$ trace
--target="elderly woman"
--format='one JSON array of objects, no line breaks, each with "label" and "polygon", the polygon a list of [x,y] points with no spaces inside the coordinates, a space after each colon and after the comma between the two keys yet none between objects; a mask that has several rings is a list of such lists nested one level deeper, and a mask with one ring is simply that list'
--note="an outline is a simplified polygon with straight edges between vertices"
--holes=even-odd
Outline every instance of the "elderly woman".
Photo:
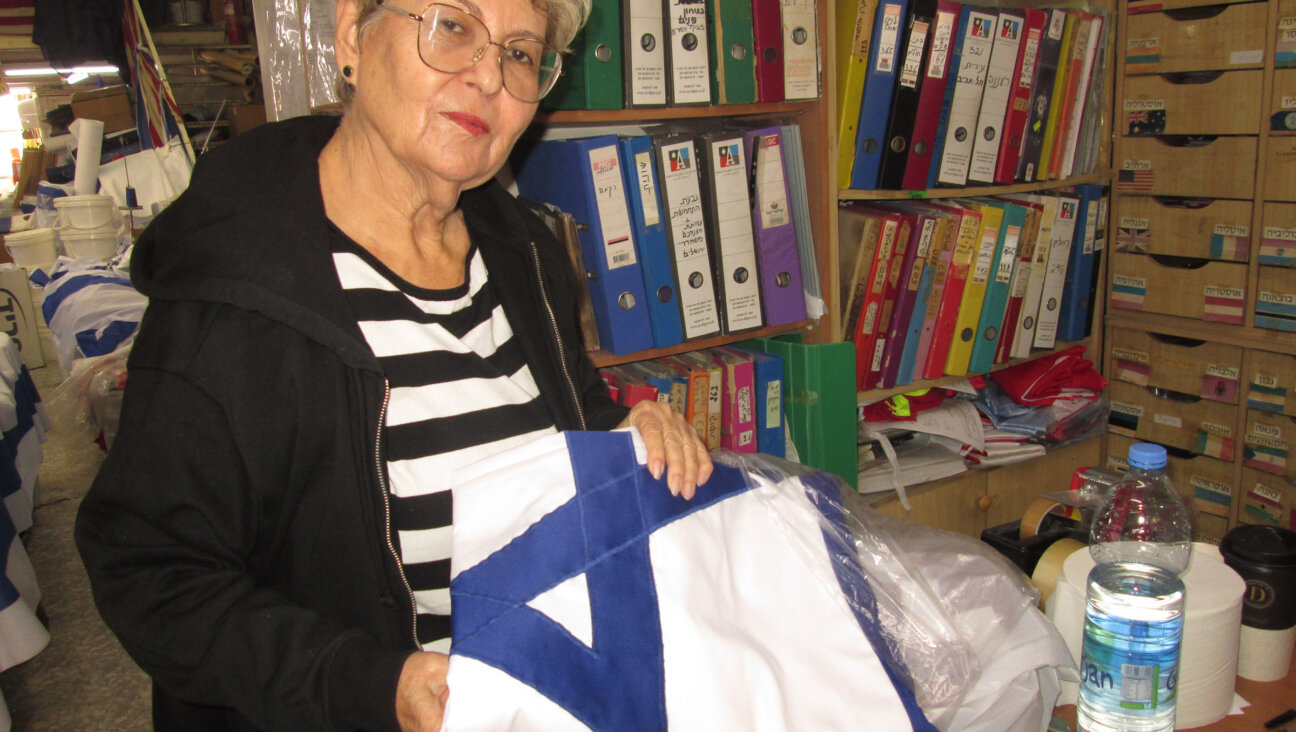
[{"label": "elderly woman", "polygon": [[151,299],[129,361],[129,382],[116,441],[79,513],[76,537],[102,615],[136,661],[153,677],[156,729],[438,729],[448,692],[450,476],[469,461],[553,431],[637,427],[646,439],[650,469],[686,498],[712,471],[705,447],[684,421],[660,405],[643,403],[628,412],[612,402],[582,349],[574,317],[574,288],[559,244],[493,178],[559,73],[560,55],[588,13],[588,0],[457,0],[407,7],[417,0],[338,0],[335,57],[351,99],[342,118],[302,118],[264,126],[201,159],[188,190],[140,238],[132,264],[136,287]]}]

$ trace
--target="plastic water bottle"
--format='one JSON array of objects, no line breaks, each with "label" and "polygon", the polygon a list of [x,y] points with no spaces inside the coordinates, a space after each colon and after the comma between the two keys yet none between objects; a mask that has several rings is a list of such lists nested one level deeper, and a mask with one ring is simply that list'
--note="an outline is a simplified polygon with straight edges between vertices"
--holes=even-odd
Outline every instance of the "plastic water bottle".
[{"label": "plastic water bottle", "polygon": [[1097,566],[1089,573],[1077,721],[1084,732],[1152,732],[1173,730],[1184,603],[1184,586],[1178,575],[1187,567],[1191,551],[1191,513],[1165,473],[1166,452],[1160,445],[1141,443],[1131,446],[1126,476],[1113,487],[1093,516],[1089,548]]}]

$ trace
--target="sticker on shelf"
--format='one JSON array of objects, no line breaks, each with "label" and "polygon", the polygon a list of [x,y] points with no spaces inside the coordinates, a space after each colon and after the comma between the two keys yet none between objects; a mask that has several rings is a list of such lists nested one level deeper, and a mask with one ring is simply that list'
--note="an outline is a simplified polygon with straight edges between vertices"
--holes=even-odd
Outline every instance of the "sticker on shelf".
[{"label": "sticker on shelf", "polygon": [[1204,301],[1203,320],[1239,325],[1244,323],[1245,305],[1245,288],[1223,287],[1215,285],[1206,285],[1203,290]]},{"label": "sticker on shelf", "polygon": [[1166,126],[1166,116],[1165,101],[1161,99],[1144,100],[1126,99],[1123,104],[1123,110],[1126,114],[1128,135],[1143,135],[1164,133]]},{"label": "sticker on shelf", "polygon": [[1230,65],[1259,64],[1263,63],[1264,53],[1263,49],[1254,49],[1250,50],[1243,50],[1235,51],[1230,54]]},{"label": "sticker on shelf", "polygon": [[1217,224],[1212,232],[1210,247],[1210,256],[1215,259],[1245,261],[1249,259],[1250,238],[1248,225],[1240,224]]},{"label": "sticker on shelf", "polygon": [[[1286,474],[1287,466],[1288,446],[1286,442],[1280,439],[1253,431],[1244,438],[1244,464],[1251,468],[1278,475]],[[1254,425],[1258,428],[1264,425]]]},{"label": "sticker on shelf", "polygon": [[1296,15],[1279,18],[1274,61],[1275,67],[1283,67],[1296,66]]},{"label": "sticker on shelf", "polygon": [[1153,189],[1155,179],[1152,160],[1124,160],[1118,173],[1117,180],[1117,189],[1123,192],[1147,192]]},{"label": "sticker on shelf", "polygon": [[1158,424],[1176,429],[1181,429],[1183,425],[1182,419],[1178,416],[1158,413],[1153,414],[1153,421]]},{"label": "sticker on shelf", "polygon": [[1292,332],[1296,332],[1296,294],[1268,291],[1261,291],[1257,294],[1255,327]]},{"label": "sticker on shelf", "polygon": [[1126,65],[1147,64],[1155,64],[1160,62],[1160,48],[1159,37],[1151,37],[1149,38],[1130,38],[1127,44]]},{"label": "sticker on shelf", "polygon": [[1256,372],[1249,385],[1247,403],[1248,408],[1275,413],[1281,413],[1285,412],[1287,389],[1279,385],[1276,376]]},{"label": "sticker on shelf", "polygon": [[1229,485],[1208,479],[1195,474],[1189,477],[1188,485],[1193,489],[1193,495],[1195,499],[1228,508],[1231,502],[1231,489]]},{"label": "sticker on shelf", "polygon": [[1137,432],[1139,422],[1144,410],[1140,406],[1113,401],[1110,406],[1109,415],[1109,425]]},{"label": "sticker on shelf", "polygon": [[1235,447],[1231,427],[1203,421],[1199,426],[1194,442],[1194,452],[1227,461],[1232,461]]},{"label": "sticker on shelf", "polygon": [[1132,253],[1148,253],[1150,249],[1151,234],[1149,226],[1148,219],[1135,217],[1121,217],[1118,222],[1118,230],[1116,240],[1116,251]]},{"label": "sticker on shelf", "polygon": [[1262,231],[1262,235],[1258,260],[1260,264],[1292,267],[1296,265],[1296,227],[1274,226],[1265,226]]},{"label": "sticker on shelf", "polygon": [[1200,396],[1215,401],[1231,403],[1236,403],[1241,370],[1236,367],[1230,367],[1213,364],[1208,364],[1204,375]]},{"label": "sticker on shelf", "polygon": [[1111,293],[1111,303],[1113,307],[1122,309],[1141,310],[1146,299],[1147,287],[1146,278],[1123,275],[1114,275]]}]

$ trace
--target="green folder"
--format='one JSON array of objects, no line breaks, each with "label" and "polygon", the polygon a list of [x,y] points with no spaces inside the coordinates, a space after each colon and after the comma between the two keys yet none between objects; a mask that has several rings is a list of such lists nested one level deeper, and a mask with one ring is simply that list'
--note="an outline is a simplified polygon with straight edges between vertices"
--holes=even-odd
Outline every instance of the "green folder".
[{"label": "green folder", "polygon": [[852,343],[803,344],[797,332],[770,338],[754,338],[736,344],[742,348],[780,356],[784,362],[784,402],[786,425],[803,464],[838,475],[852,488],[858,488],[857,433],[857,396],[855,390],[855,351]]},{"label": "green folder", "polygon": [[562,73],[553,90],[540,103],[541,108],[554,110],[621,109],[623,105],[622,68],[622,34],[619,2],[607,2],[601,0],[593,3],[588,22],[572,43],[572,53],[564,55]]},{"label": "green folder", "polygon": [[751,0],[707,0],[710,48],[709,61],[712,80],[711,89],[711,100],[713,104],[748,104],[757,102],[752,10]]}]

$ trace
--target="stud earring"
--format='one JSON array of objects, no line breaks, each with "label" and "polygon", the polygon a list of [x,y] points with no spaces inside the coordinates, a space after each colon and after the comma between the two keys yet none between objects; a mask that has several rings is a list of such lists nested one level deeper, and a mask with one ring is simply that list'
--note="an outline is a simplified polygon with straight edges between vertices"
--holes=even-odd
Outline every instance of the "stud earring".
[{"label": "stud earring", "polygon": [[345,65],[342,69],[342,73],[344,77],[349,78],[352,76],[352,67],[349,65]]}]

